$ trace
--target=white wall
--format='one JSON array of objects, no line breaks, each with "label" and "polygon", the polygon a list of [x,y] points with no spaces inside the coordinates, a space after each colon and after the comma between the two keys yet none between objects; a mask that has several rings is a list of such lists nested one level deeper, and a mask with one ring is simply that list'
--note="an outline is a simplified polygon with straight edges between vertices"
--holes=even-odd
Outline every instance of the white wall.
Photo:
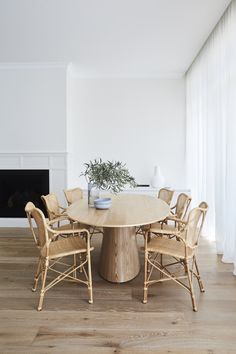
[{"label": "white wall", "polygon": [[70,171],[69,186],[85,185],[84,177],[78,177],[83,168],[83,163],[96,157],[125,161],[138,183],[149,183],[155,165],[160,165],[162,172],[166,179],[166,184],[175,188],[185,188],[185,83],[184,78],[168,79],[82,79],[70,77],[68,88],[68,117],[71,149],[74,153]]},{"label": "white wall", "polygon": [[0,148],[0,152],[17,152],[21,151],[28,152],[34,151],[38,152],[59,151],[66,151],[66,68],[62,67],[29,65],[19,65],[0,66],[0,95],[1,99],[0,112],[1,131]]},{"label": "white wall", "polygon": [[67,80],[67,71],[65,66],[41,65],[9,65],[0,67],[0,118],[2,130],[0,145],[0,152],[68,152],[68,188],[79,185],[86,186],[83,176],[79,179],[79,175],[83,169],[83,163],[96,157],[125,161],[138,183],[149,183],[155,164],[160,165],[162,172],[166,179],[166,184],[176,188],[185,188],[185,85],[184,78],[168,79],[80,79],[70,75]]}]

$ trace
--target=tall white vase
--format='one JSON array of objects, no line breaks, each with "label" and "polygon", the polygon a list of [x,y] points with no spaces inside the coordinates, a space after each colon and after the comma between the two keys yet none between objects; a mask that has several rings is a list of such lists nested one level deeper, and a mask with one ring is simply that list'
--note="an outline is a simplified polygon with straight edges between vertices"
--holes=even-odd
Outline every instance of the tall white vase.
[{"label": "tall white vase", "polygon": [[162,188],[163,186],[164,188],[164,178],[162,174],[161,173],[160,166],[155,166],[154,169],[154,174],[151,179],[151,187],[158,189]]},{"label": "tall white vase", "polygon": [[93,183],[88,183],[88,204],[90,207],[94,207],[94,200],[98,198],[99,198],[100,194],[99,190],[95,187],[91,184]]}]

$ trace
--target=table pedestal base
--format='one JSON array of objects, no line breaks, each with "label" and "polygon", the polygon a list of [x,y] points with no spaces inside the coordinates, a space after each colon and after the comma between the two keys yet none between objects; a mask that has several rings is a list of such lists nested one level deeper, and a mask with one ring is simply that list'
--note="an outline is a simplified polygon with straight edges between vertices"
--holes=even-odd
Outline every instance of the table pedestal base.
[{"label": "table pedestal base", "polygon": [[137,276],[140,270],[140,266],[138,250],[135,232],[135,227],[123,227],[121,228],[104,228],[104,232],[101,251],[100,258],[99,272],[102,277],[110,282],[119,283],[125,282],[131,280]]}]

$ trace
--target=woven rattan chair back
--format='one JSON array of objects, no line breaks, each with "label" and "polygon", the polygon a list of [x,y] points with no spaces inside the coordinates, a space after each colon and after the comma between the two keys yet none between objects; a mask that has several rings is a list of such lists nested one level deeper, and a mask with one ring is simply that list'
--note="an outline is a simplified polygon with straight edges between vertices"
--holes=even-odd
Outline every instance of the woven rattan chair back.
[{"label": "woven rattan chair back", "polygon": [[173,197],[174,191],[172,190],[170,190],[166,188],[163,188],[159,190],[158,194],[158,198],[162,199],[164,201],[169,205],[170,205]]},{"label": "woven rattan chair back", "polygon": [[68,205],[70,205],[78,200],[82,199],[83,197],[83,190],[79,188],[73,188],[75,189],[70,189],[64,190],[64,192]]},{"label": "woven rattan chair back", "polygon": [[197,247],[198,245],[199,238],[201,233],[206,213],[205,210],[198,207],[190,211],[188,218],[186,230],[185,235],[185,239],[187,243],[187,245],[193,248]]},{"label": "woven rattan chair back", "polygon": [[49,220],[52,220],[57,217],[60,213],[60,208],[57,196],[53,193],[51,193],[47,195],[42,195],[41,198],[45,205],[48,215]]},{"label": "woven rattan chair back", "polygon": [[[36,208],[34,204],[32,202],[28,202],[25,208],[25,209],[29,223],[32,234],[37,245],[41,248],[44,246],[48,239],[48,234],[47,230],[45,226],[46,221],[43,213],[40,209]],[[34,219],[36,226],[36,231],[33,227],[32,218]]]},{"label": "woven rattan chair back", "polygon": [[28,202],[25,207],[25,210],[29,224],[31,232],[33,236],[35,242],[37,246],[39,246],[39,242],[38,235],[33,226],[31,214],[34,209],[36,208],[34,204],[32,202]]},{"label": "woven rattan chair back", "polygon": [[175,214],[178,219],[183,219],[185,218],[191,201],[191,197],[184,193],[180,193],[177,199],[175,210]]}]

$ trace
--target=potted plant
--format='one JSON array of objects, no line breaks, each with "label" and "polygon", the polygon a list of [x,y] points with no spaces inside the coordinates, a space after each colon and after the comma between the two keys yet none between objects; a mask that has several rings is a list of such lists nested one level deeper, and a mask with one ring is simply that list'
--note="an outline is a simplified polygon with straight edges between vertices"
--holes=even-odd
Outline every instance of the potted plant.
[{"label": "potted plant", "polygon": [[105,190],[115,194],[123,190],[125,186],[135,187],[136,185],[135,179],[131,175],[125,164],[119,161],[109,161],[103,162],[101,158],[97,159],[91,160],[87,163],[84,163],[85,169],[80,175],[85,176],[88,183],[88,201],[90,205],[94,202],[90,199],[94,199],[96,197],[91,198],[91,192],[92,188],[99,190],[97,191]]}]

